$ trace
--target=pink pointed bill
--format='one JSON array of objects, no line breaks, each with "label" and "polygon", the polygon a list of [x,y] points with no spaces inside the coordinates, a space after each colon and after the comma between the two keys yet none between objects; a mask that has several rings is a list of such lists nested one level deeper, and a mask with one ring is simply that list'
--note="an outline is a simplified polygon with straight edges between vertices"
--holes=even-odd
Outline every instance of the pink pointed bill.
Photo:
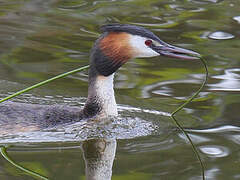
[{"label": "pink pointed bill", "polygon": [[174,46],[167,44],[162,45],[164,46],[153,46],[152,49],[159,53],[161,55],[174,58],[190,60],[195,60],[200,58],[200,54],[191,50],[189,50],[182,48]]}]

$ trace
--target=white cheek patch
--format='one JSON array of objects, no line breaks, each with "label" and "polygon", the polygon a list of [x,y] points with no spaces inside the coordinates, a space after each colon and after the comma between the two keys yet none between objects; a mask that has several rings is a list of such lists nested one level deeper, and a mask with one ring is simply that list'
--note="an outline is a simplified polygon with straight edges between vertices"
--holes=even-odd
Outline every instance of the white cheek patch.
[{"label": "white cheek patch", "polygon": [[159,56],[159,54],[151,49],[151,48],[145,45],[145,42],[147,39],[143,37],[136,35],[130,35],[130,39],[129,41],[130,45],[134,52],[135,57],[150,57]]}]

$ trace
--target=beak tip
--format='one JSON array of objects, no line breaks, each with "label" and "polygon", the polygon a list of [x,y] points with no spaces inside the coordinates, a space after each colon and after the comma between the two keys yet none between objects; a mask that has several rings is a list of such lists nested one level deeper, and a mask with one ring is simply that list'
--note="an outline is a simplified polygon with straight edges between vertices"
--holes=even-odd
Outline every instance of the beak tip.
[{"label": "beak tip", "polygon": [[163,55],[176,58],[180,59],[184,59],[193,60],[200,59],[201,57],[202,56],[198,53],[194,51],[178,47],[170,45],[169,45],[165,47],[160,49],[162,55]]},{"label": "beak tip", "polygon": [[194,53],[189,54],[187,54],[195,59],[200,59],[201,57],[201,55],[199,53],[192,51]]}]

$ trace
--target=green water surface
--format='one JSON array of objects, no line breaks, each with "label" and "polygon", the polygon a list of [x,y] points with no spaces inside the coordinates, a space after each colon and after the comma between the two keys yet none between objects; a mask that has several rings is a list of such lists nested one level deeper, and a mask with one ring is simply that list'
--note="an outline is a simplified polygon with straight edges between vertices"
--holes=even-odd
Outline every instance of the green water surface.
[{"label": "green water surface", "polygon": [[[189,134],[199,151],[205,166],[206,180],[213,180],[240,179],[240,72],[240,1],[236,0],[119,0],[104,1],[91,0],[1,0],[0,5],[0,97],[2,98],[16,91],[56,75],[87,64],[89,60],[89,52],[94,42],[100,34],[99,27],[104,24],[117,22],[134,24],[148,28],[163,40],[169,43],[199,52],[205,57],[209,67],[210,74],[208,83],[197,99],[177,115],[179,122],[188,130]],[[112,180],[201,180],[201,170],[198,162],[187,139],[176,127],[173,121],[166,114],[176,109],[181,103],[198,89],[204,78],[204,68],[199,61],[179,60],[161,57],[132,60],[127,63],[115,74],[115,93],[120,112],[120,120],[126,123],[127,128],[117,129],[112,138],[117,139],[117,145],[112,172]],[[20,164],[52,179],[61,180],[85,180],[85,162],[83,156],[83,140],[72,142],[59,142],[57,136],[51,139],[49,133],[42,140],[40,134],[31,136],[38,139],[42,143],[37,143],[27,139],[18,142],[15,135],[6,140],[6,137],[0,137],[0,143],[13,145],[8,150],[9,155]],[[39,104],[56,104],[82,106],[87,95],[87,71],[85,71],[57,81],[18,97],[12,101]],[[34,178],[15,168],[4,159],[0,157],[0,180],[29,180]],[[220,36],[213,40],[207,36],[218,31],[226,32],[234,36],[226,35],[227,40]],[[86,135],[85,140],[89,138],[83,128],[81,136]]]}]

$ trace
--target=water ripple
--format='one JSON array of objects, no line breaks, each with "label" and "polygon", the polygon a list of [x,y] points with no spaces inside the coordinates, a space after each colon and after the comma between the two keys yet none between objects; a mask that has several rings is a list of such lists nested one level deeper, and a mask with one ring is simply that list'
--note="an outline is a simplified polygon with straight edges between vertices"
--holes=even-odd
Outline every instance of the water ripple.
[{"label": "water ripple", "polygon": [[228,148],[221,146],[211,145],[207,145],[205,146],[201,146],[199,147],[201,151],[209,157],[223,157],[228,156],[230,152],[229,152]]},{"label": "water ripple", "polygon": [[224,32],[220,31],[216,31],[216,32],[211,33],[207,36],[211,39],[218,40],[222,40],[231,39],[235,37],[235,36],[229,33]]},{"label": "water ripple", "polygon": [[184,11],[195,12],[199,12],[206,11],[206,9],[201,7],[196,7],[196,6],[188,8],[184,6],[175,4],[171,4],[170,6],[169,4],[169,7],[178,11]]},{"label": "water ripple", "polygon": [[234,135],[227,136],[229,137],[227,138],[231,141],[232,141],[237,144],[240,145],[240,135],[238,134]]},{"label": "water ripple", "polygon": [[82,3],[73,5],[59,6],[59,9],[64,10],[73,10],[81,8],[86,6],[87,4],[88,6],[88,2],[84,2]]},{"label": "water ripple", "polygon": [[[211,140],[209,138],[198,135],[188,134],[192,141],[198,144],[201,143],[205,142],[209,142]],[[189,142],[189,141],[185,135],[181,133],[180,135],[179,133],[179,137],[182,139],[184,139],[188,144]]]},{"label": "water ripple", "polygon": [[233,17],[233,19],[239,23],[240,23],[240,16],[237,16]]},{"label": "water ripple", "polygon": [[77,142],[85,140],[91,138],[102,138],[125,139],[129,139],[137,137],[151,135],[152,133],[157,127],[152,123],[136,117],[137,118],[118,118],[111,122],[106,122],[96,123],[96,121],[82,121],[72,124],[66,125],[60,125],[56,127],[49,129],[38,131],[23,132],[13,133],[8,133],[1,136],[0,141],[1,144],[22,143],[29,142],[33,143],[46,142]]},{"label": "water ripple", "polygon": [[232,69],[228,69],[224,70],[224,74],[222,75],[211,76],[213,77],[211,78],[220,79],[220,82],[215,84],[209,84],[209,87],[212,87],[208,90],[217,91],[230,91],[239,92],[240,90],[240,70],[239,68],[236,68]]},{"label": "water ripple", "polygon": [[223,1],[225,0],[189,0],[197,3],[205,4],[208,3],[218,3]]},{"label": "water ripple", "polygon": [[140,112],[152,114],[157,115],[166,116],[170,117],[171,115],[171,113],[161,111],[153,110],[145,109],[134,107],[132,107],[120,105],[119,107],[118,105],[118,109],[121,113],[121,111],[125,111],[127,110],[129,112]]},{"label": "water ripple", "polygon": [[[171,89],[165,86],[175,84],[181,84],[185,83],[190,84],[199,84],[202,82],[199,80],[170,80],[168,81],[160,82],[153,84],[145,86],[142,90],[142,97],[147,98],[151,97],[151,93],[154,93],[160,95],[169,96],[173,96],[172,89]],[[186,97],[176,97],[179,99],[183,99]],[[160,87],[162,89],[155,90],[153,89]]]},{"label": "water ripple", "polygon": [[212,128],[204,129],[185,129],[189,132],[193,132],[206,133],[216,133],[231,132],[240,132],[240,127],[229,125],[224,125],[226,126],[221,126]]}]

